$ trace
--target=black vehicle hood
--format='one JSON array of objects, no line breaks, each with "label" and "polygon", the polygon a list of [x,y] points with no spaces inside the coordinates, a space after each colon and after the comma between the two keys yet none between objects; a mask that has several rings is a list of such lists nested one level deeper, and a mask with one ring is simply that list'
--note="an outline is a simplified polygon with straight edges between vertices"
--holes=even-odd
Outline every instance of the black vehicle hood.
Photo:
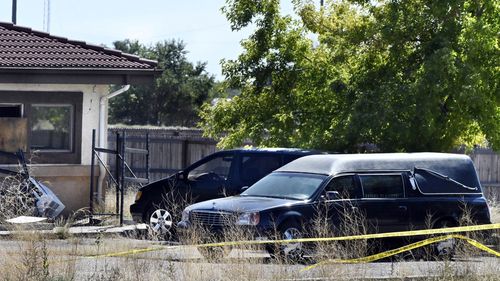
[{"label": "black vehicle hood", "polygon": [[188,210],[205,210],[216,211],[241,212],[245,212],[260,211],[285,205],[291,205],[296,204],[303,201],[278,198],[261,197],[247,196],[235,196],[231,197],[216,199],[202,202],[194,204],[188,207]]},{"label": "black vehicle hood", "polygon": [[172,186],[177,180],[178,174],[174,174],[167,177],[157,180],[158,181],[151,182],[144,186],[139,189],[140,191],[144,192],[148,192],[149,190],[158,188],[164,186]]}]

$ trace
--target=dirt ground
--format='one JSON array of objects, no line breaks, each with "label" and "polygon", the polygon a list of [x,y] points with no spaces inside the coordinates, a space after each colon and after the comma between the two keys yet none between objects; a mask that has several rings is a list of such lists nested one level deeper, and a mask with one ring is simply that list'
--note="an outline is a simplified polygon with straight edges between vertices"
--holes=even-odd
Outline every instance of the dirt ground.
[{"label": "dirt ground", "polygon": [[28,239],[26,237],[18,240],[0,240],[0,280],[180,280],[331,280],[347,279],[351,280],[370,279],[383,279],[398,280],[415,278],[419,280],[500,280],[500,258],[485,256],[456,257],[454,261],[388,261],[364,264],[325,264],[310,270],[303,270],[312,264],[284,264],[275,262],[262,250],[243,250],[233,249],[229,256],[217,262],[210,262],[203,258],[194,246],[169,246],[163,242],[121,238],[71,238],[60,240]]}]

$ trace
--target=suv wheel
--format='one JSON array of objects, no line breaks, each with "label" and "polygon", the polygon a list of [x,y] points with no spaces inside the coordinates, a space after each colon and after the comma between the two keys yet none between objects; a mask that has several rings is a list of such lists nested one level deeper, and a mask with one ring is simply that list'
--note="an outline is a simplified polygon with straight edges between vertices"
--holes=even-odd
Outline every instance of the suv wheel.
[{"label": "suv wheel", "polygon": [[152,207],[148,212],[146,216],[150,232],[151,235],[155,237],[168,237],[172,233],[173,227],[173,219],[171,213],[166,209],[162,208],[158,208]]}]

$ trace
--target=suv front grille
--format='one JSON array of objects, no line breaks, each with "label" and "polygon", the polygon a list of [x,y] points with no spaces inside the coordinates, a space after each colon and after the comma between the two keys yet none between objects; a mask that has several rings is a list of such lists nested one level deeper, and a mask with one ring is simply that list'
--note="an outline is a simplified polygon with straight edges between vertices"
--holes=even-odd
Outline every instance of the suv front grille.
[{"label": "suv front grille", "polygon": [[201,226],[215,227],[219,227],[233,223],[235,220],[233,214],[224,212],[210,211],[191,211],[190,216],[190,220],[193,224]]}]

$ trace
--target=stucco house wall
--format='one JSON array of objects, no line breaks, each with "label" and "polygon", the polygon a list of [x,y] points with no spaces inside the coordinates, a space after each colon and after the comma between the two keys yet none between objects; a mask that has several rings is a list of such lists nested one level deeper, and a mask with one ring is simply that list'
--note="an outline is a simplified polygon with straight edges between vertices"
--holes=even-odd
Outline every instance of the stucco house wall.
[{"label": "stucco house wall", "polygon": [[[56,194],[66,206],[67,212],[84,208],[89,206],[90,166],[91,161],[92,129],[98,130],[99,124],[99,100],[109,92],[109,85],[64,84],[0,84],[0,92],[10,92],[13,96],[18,92],[67,92],[68,94],[77,93],[83,93],[82,111],[81,142],[81,162],[72,164],[36,164],[36,156],[32,160],[33,164],[29,166],[35,177],[45,182]],[[105,107],[105,124],[107,127],[107,107]],[[99,176],[99,169],[95,168],[95,175]],[[11,168],[15,168],[15,166],[7,165]]]}]

